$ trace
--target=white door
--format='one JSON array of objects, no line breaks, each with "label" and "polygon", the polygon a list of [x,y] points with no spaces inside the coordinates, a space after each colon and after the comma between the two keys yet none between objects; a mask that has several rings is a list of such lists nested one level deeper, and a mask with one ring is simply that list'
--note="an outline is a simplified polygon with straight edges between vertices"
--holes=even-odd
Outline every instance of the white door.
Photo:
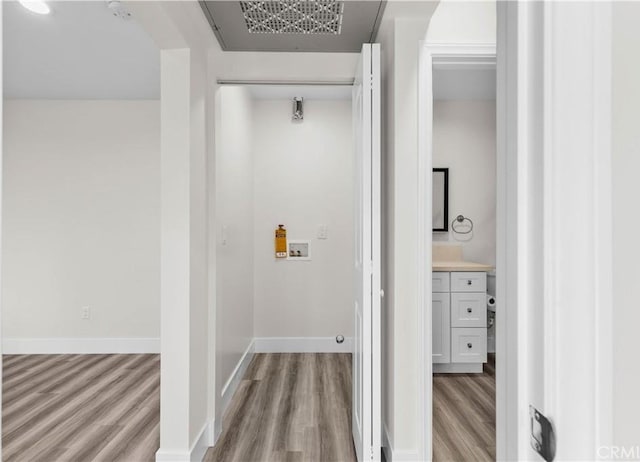
[{"label": "white door", "polygon": [[358,461],[380,461],[381,441],[381,390],[380,277],[381,273],[380,260],[381,248],[380,233],[381,195],[380,122],[380,48],[378,44],[364,44],[360,58],[353,89],[353,106],[355,153],[355,278],[356,282],[354,302],[355,314],[355,332],[353,362],[352,429]]}]

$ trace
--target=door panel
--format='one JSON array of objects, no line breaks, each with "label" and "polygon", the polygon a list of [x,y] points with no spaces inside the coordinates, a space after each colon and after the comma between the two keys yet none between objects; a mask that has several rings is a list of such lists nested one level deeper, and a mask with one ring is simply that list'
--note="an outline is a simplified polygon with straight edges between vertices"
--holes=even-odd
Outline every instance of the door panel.
[{"label": "door panel", "polygon": [[379,44],[364,44],[357,69],[352,98],[353,103],[355,162],[355,249],[354,260],[355,282],[354,310],[355,331],[353,361],[352,430],[358,461],[380,461],[381,431],[380,308],[380,212],[381,196],[380,147],[380,97]]},{"label": "door panel", "polygon": [[432,293],[432,359],[433,363],[450,363],[450,293]]}]

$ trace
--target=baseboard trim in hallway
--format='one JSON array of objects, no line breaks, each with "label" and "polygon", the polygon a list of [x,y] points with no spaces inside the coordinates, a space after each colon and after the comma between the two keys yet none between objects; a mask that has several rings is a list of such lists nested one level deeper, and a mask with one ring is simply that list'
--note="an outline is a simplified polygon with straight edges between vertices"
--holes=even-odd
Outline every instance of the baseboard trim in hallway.
[{"label": "baseboard trim in hallway", "polygon": [[337,343],[335,337],[258,337],[254,339],[255,353],[352,353],[353,349],[353,339],[350,337],[345,337],[342,344]]},{"label": "baseboard trim in hallway", "polygon": [[2,352],[6,355],[51,354],[160,354],[160,338],[114,338],[6,338],[2,340]]},{"label": "baseboard trim in hallway", "polygon": [[[221,391],[221,401],[220,405],[221,413],[220,415],[224,415],[228,407],[254,356],[255,348],[255,341],[252,341],[237,364]],[[218,422],[218,427],[214,427],[214,439],[211,445],[213,445],[222,431],[221,422]]]},{"label": "baseboard trim in hallway", "polygon": [[387,427],[384,423],[383,425],[383,431],[382,440],[383,450],[386,462],[418,462],[422,459],[417,452],[409,451],[399,451],[395,450],[391,441]]}]

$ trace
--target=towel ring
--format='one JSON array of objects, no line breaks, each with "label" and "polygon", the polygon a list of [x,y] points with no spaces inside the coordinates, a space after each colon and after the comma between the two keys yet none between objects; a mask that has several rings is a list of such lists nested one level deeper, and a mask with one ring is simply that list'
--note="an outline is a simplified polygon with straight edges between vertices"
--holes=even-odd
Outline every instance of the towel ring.
[{"label": "towel ring", "polygon": [[[463,216],[463,215],[459,215],[452,221],[451,225],[453,232],[459,234],[470,234],[473,230],[473,221],[469,218]],[[467,221],[469,228],[465,230],[460,230],[460,226],[464,226]]]}]

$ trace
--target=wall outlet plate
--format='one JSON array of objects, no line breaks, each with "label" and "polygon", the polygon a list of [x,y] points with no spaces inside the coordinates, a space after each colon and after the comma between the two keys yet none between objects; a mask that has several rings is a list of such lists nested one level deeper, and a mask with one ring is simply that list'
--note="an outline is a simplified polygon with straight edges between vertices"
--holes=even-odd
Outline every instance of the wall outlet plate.
[{"label": "wall outlet plate", "polygon": [[287,245],[287,261],[311,261],[311,244],[309,240],[288,240]]}]

